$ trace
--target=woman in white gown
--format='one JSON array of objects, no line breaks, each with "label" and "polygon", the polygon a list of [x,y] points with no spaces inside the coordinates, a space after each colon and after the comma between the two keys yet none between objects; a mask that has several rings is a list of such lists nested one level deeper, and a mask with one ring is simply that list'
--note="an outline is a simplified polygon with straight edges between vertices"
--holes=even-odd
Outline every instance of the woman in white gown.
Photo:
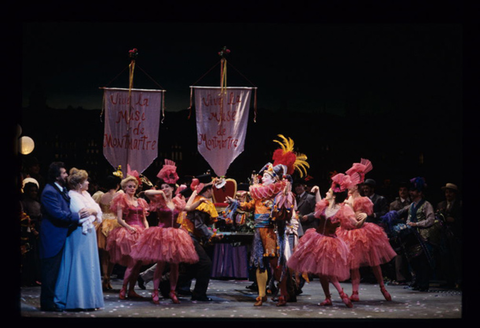
[{"label": "woman in white gown", "polygon": [[60,270],[56,285],[56,293],[55,302],[58,308],[66,310],[89,310],[103,308],[104,304],[100,266],[95,228],[93,224],[94,221],[102,222],[102,212],[99,206],[93,199],[88,192],[88,175],[86,171],[72,168],[68,177],[68,183],[72,189],[69,191],[70,201],[70,210],[77,212],[83,208],[89,209],[91,216],[79,221],[80,225],[72,227],[65,243]]}]

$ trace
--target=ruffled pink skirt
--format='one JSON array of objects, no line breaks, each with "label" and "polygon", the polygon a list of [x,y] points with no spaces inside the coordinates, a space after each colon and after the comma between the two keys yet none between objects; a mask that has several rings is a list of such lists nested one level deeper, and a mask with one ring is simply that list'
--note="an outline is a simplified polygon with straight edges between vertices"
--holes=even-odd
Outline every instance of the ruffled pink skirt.
[{"label": "ruffled pink skirt", "polygon": [[376,224],[367,222],[360,229],[346,230],[341,228],[337,229],[337,236],[346,242],[350,249],[350,268],[353,269],[359,268],[365,266],[377,266],[390,261],[397,255],[391,246],[388,237],[383,229]]},{"label": "ruffled pink skirt", "polygon": [[188,233],[184,230],[170,227],[166,228],[157,226],[145,230],[140,238],[132,248],[131,258],[148,263],[155,262],[182,263],[193,263],[198,262],[199,258],[197,254],[192,240]]},{"label": "ruffled pink skirt", "polygon": [[127,266],[132,265],[134,261],[130,254],[131,254],[132,248],[137,242],[145,231],[148,230],[141,226],[133,226],[137,229],[137,233],[130,233],[126,228],[122,227],[117,227],[110,231],[107,238],[107,244],[106,249],[109,253],[111,262],[116,263],[123,266]]},{"label": "ruffled pink skirt", "polygon": [[287,262],[287,266],[297,272],[306,272],[316,274],[343,281],[350,278],[350,269],[348,264],[349,256],[349,248],[343,240],[337,237],[331,237],[320,234],[313,229],[308,229],[295,248],[294,252]]}]

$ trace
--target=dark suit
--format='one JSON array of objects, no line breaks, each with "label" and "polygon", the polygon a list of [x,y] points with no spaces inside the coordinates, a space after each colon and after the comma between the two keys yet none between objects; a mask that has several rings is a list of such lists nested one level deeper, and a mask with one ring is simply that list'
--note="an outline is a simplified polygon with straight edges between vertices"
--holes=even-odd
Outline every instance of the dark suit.
[{"label": "dark suit", "polygon": [[40,247],[41,271],[42,281],[40,302],[42,310],[53,310],[54,306],[54,296],[55,286],[62,256],[62,251],[70,228],[73,228],[77,226],[79,219],[78,213],[71,213],[69,206],[69,200],[68,196],[63,194],[55,184],[47,184],[44,189],[41,196],[42,214],[43,212],[42,222],[40,228]]},{"label": "dark suit", "polygon": [[316,228],[318,225],[318,220],[314,216],[316,201],[316,197],[312,193],[305,192],[300,196],[296,196],[297,206],[297,210],[300,215],[307,216],[307,221],[300,221],[302,229],[302,232],[299,231],[299,236],[302,236],[305,231],[310,228]]},{"label": "dark suit", "polygon": [[389,205],[387,200],[385,197],[375,194],[368,198],[370,198],[374,206],[373,205],[373,210],[374,214],[372,214],[372,216],[367,217],[366,221],[374,223],[379,224],[381,220],[380,218],[387,213],[389,209]]}]

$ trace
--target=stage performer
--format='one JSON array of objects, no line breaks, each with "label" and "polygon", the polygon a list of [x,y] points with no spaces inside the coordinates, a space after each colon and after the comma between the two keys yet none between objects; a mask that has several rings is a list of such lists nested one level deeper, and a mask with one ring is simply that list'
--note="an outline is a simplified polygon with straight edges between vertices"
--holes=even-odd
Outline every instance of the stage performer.
[{"label": "stage performer", "polygon": [[117,192],[120,187],[121,177],[121,171],[118,170],[111,175],[107,176],[104,185],[106,192],[99,190],[92,197],[99,205],[103,214],[101,224],[96,226],[97,241],[99,252],[101,267],[103,275],[102,282],[102,287],[104,291],[112,289],[110,278],[115,264],[110,261],[110,257],[108,251],[106,250],[107,238],[110,231],[119,226],[116,215],[110,208],[111,203]]},{"label": "stage performer", "polygon": [[[262,176],[261,183],[254,183],[249,189],[252,201],[237,204],[239,209],[254,212],[254,237],[251,258],[252,263],[256,270],[256,277],[258,288],[258,296],[253,306],[260,306],[267,300],[266,291],[268,276],[266,269],[268,260],[274,279],[280,282],[280,295],[276,306],[285,306],[288,299],[287,285],[288,273],[285,264],[285,248],[287,240],[286,229],[293,214],[295,197],[291,191],[291,182],[286,178],[296,170],[303,174],[305,167],[309,167],[304,154],[297,154],[293,152],[293,140],[280,136],[284,142],[274,141],[280,144],[281,148],[276,150],[273,155],[274,163],[267,163],[259,172]],[[229,196],[226,200],[229,204],[237,201]]]},{"label": "stage performer", "polygon": [[[140,182],[135,176],[128,176],[120,182],[123,192],[117,193],[117,196],[113,198],[111,208],[117,215],[117,221],[120,226],[112,230],[107,237],[107,248],[112,262],[127,267],[124,276],[123,284],[119,294],[119,299],[134,298],[143,298],[135,292],[134,289],[142,263],[141,261],[134,260],[130,255],[132,246],[137,242],[144,230],[149,227],[147,219],[148,205],[144,199],[135,197],[136,191]],[[129,288],[127,296],[127,285]]]},{"label": "stage performer", "polygon": [[42,311],[61,311],[54,302],[55,295],[55,287],[62,260],[63,252],[68,233],[92,214],[92,211],[87,208],[83,208],[79,211],[71,211],[70,206],[70,198],[66,187],[68,174],[64,162],[54,162],[50,164],[48,171],[48,182],[43,191],[41,197],[42,212],[43,214],[40,230],[40,242],[41,282],[40,306]]},{"label": "stage performer", "polygon": [[294,252],[287,263],[288,267],[298,272],[306,272],[318,275],[320,280],[326,299],[318,305],[323,306],[332,306],[331,295],[329,289],[329,283],[331,282],[337,290],[342,300],[347,307],[351,308],[353,305],[341,286],[339,281],[344,281],[350,277],[349,265],[350,253],[349,247],[342,239],[337,237],[336,232],[341,227],[346,230],[354,230],[361,227],[365,219],[357,221],[353,210],[343,202],[347,196],[347,191],[348,187],[355,183],[346,174],[338,173],[332,179],[332,184],[326,195],[327,196],[316,204],[314,215],[320,223],[314,229],[308,229],[303,237],[299,239],[299,243]]},{"label": "stage performer", "polygon": [[95,310],[104,307],[104,302],[101,281],[101,274],[97,243],[95,230],[93,224],[94,221],[101,223],[102,219],[102,212],[99,205],[95,202],[88,192],[89,181],[87,171],[75,168],[71,168],[68,178],[68,183],[71,189],[68,194],[70,198],[70,209],[73,213],[83,208],[87,208],[91,210],[92,215],[80,226],[73,228],[67,237],[63,252],[62,261],[55,289],[55,303],[59,309],[68,310]]},{"label": "stage performer", "polygon": [[[390,244],[389,239],[383,228],[373,223],[365,222],[361,228],[353,230],[339,229],[337,235],[346,242],[350,249],[350,264],[352,287],[352,294],[349,299],[354,302],[359,300],[360,267],[370,266],[384,296],[387,301],[391,301],[391,296],[386,289],[384,284],[382,272],[380,265],[388,262],[394,258],[396,254]],[[359,184],[354,184],[349,190],[349,197],[346,202],[354,210],[356,219],[360,221],[373,213],[373,202],[367,197],[361,196],[358,189],[358,185],[364,182],[365,174],[372,170],[372,163],[366,159],[361,159],[361,163],[354,163],[350,169],[345,172],[350,176],[352,180],[357,180]]]},{"label": "stage performer", "polygon": [[179,285],[189,288],[191,280],[195,278],[196,282],[191,299],[193,301],[211,301],[212,299],[206,295],[211,274],[212,266],[212,262],[206,250],[214,239],[221,239],[222,235],[214,233],[210,227],[218,219],[218,213],[215,206],[211,200],[213,193],[212,189],[216,180],[212,178],[210,174],[205,174],[192,180],[191,188],[193,192],[189,198],[186,207],[186,216],[181,216],[178,220],[185,231],[187,231],[191,238],[198,258],[198,262],[186,265],[185,275],[181,276]]},{"label": "stage performer", "polygon": [[180,304],[175,291],[179,272],[179,263],[193,263],[198,262],[199,258],[197,254],[192,239],[184,229],[178,229],[177,219],[180,213],[184,211],[186,204],[185,200],[180,193],[173,197],[176,187],[176,183],[179,178],[176,172],[176,167],[174,162],[166,159],[164,165],[157,175],[159,182],[160,190],[149,189],[145,191],[145,195],[151,200],[149,211],[156,211],[159,222],[158,226],[145,230],[132,249],[131,257],[137,260],[141,260],[144,263],[157,262],[154,274],[153,281],[154,287],[152,295],[152,300],[154,304],[159,304],[159,289],[162,276],[166,263],[169,263],[170,271],[169,277],[170,283],[170,289],[169,296],[173,303]]}]

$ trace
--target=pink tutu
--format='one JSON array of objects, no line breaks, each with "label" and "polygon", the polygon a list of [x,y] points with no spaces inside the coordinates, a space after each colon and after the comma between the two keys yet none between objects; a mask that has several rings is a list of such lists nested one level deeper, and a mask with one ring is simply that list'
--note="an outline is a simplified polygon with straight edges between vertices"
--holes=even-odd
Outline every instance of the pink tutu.
[{"label": "pink tutu", "polygon": [[133,226],[137,229],[137,233],[130,233],[126,228],[122,227],[118,227],[113,229],[109,234],[107,238],[107,244],[106,249],[109,253],[111,262],[116,263],[123,266],[127,266],[132,263],[132,258],[130,255],[133,247],[137,242],[145,231],[148,230],[141,226],[135,225]]},{"label": "pink tutu", "polygon": [[341,227],[337,229],[337,236],[345,241],[350,249],[350,268],[355,269],[364,266],[377,266],[390,261],[397,255],[391,246],[388,238],[383,228],[373,223],[366,222],[361,228],[352,230],[346,230]]},{"label": "pink tutu", "polygon": [[294,252],[287,262],[287,266],[297,272],[306,272],[325,276],[331,278],[335,278],[339,281],[343,281],[350,278],[350,269],[348,264],[349,256],[349,248],[343,240],[337,237],[330,237],[317,233],[315,229],[308,229],[302,238],[299,239],[299,243],[296,247]]},{"label": "pink tutu", "polygon": [[187,263],[193,263],[198,262],[199,258],[197,254],[192,240],[188,233],[182,229],[172,228],[173,227],[166,228],[157,226],[145,230],[132,249],[131,258],[145,262],[159,262],[178,263],[182,262]]}]

